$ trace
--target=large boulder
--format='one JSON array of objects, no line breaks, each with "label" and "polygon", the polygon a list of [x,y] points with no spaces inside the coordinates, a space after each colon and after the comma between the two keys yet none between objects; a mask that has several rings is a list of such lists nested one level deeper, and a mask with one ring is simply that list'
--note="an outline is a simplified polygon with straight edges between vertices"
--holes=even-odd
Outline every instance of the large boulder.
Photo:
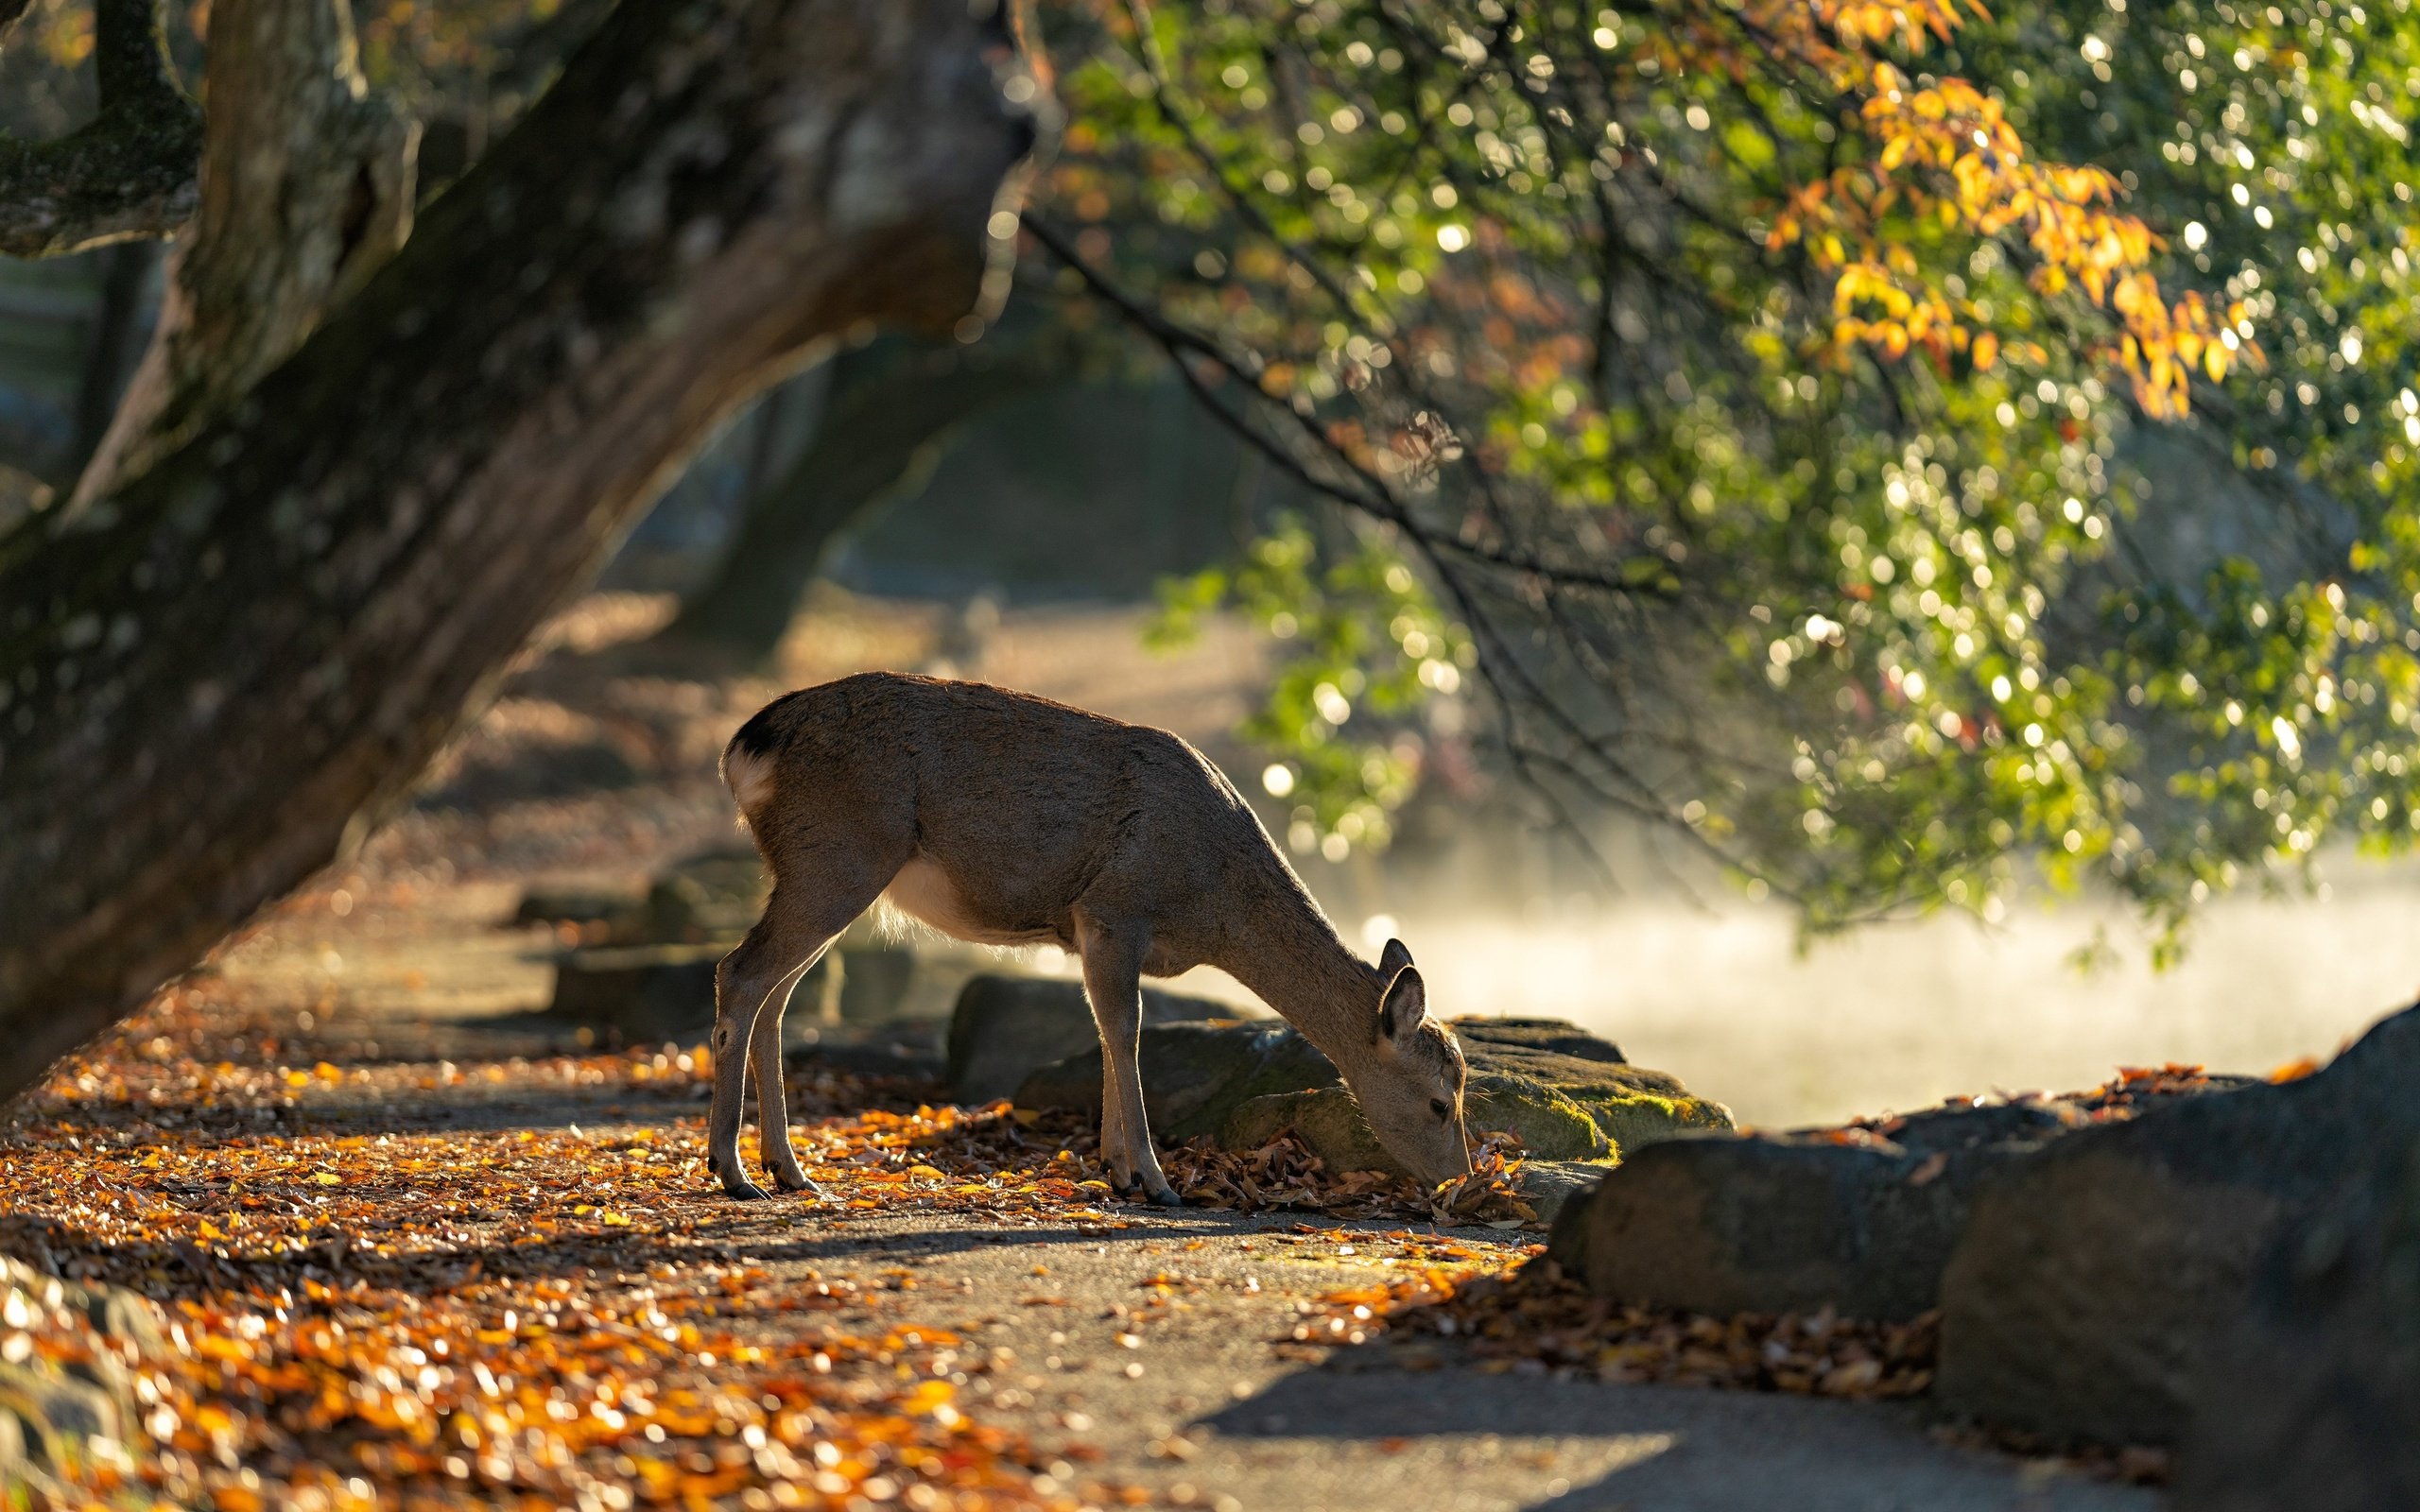
[{"label": "large boulder", "polygon": [[163,1319],[157,1306],[118,1288],[65,1282],[0,1256],[0,1312],[9,1332],[61,1346],[9,1352],[0,1361],[0,1502],[15,1506],[21,1497],[39,1506],[66,1494],[65,1481],[95,1461],[128,1471],[144,1443],[143,1408],[131,1366],[164,1351]]},{"label": "large boulder", "polygon": [[2213,1351],[2180,1462],[2179,1512],[2371,1512],[2390,1508],[2420,1508],[2420,1143],[2381,1162],[2306,1228],[2290,1231],[2272,1256],[2246,1317]]},{"label": "large boulder", "polygon": [[2169,1445],[2182,1438],[2213,1344],[2243,1312],[2260,1263],[2284,1235],[2307,1228],[2375,1150],[2406,1145],[2420,1129],[2420,1009],[2388,1018],[2322,1072],[2301,1080],[2171,1102],[2134,1120],[2078,1131],[2018,1163],[1981,1190],[1945,1275],[1937,1400],[1951,1412],[2066,1441]]},{"label": "large boulder", "polygon": [[[944,1077],[954,1096],[971,1104],[1014,1096],[1038,1069],[1091,1049],[1095,1067],[1099,1065],[1098,1030],[1080,982],[988,973],[975,976],[962,988],[951,1015],[946,1041]],[[1144,1022],[1147,1025],[1215,1019],[1232,1012],[1218,1003],[1146,988],[1142,990]],[[1092,1100],[1098,1106],[1100,1083],[1098,1069],[1094,1075]]]},{"label": "large boulder", "polygon": [[[1144,1030],[1140,1059],[1147,1107],[1155,1135],[1171,1141],[1211,1135],[1229,1148],[1252,1149],[1289,1127],[1334,1169],[1397,1170],[1374,1139],[1330,1062],[1291,1028],[1270,1022],[1174,1024]],[[1541,1159],[1587,1160],[1612,1156],[1625,1134],[1636,1147],[1690,1131],[1730,1127],[1727,1109],[1691,1095],[1669,1075],[1627,1065],[1616,1048],[1568,1024],[1538,1020],[1461,1020],[1453,1024],[1471,1070],[1469,1122],[1475,1130],[1513,1129]],[[1098,1108],[1102,1061],[1098,1047],[1043,1068],[1017,1091],[1019,1106]]]},{"label": "large boulder", "polygon": [[2075,1125],[2081,1115],[2065,1105],[2030,1103],[1934,1109],[1892,1122],[1889,1136],[1864,1131],[1671,1140],[1633,1153],[1582,1201],[1566,1206],[1548,1250],[1566,1273],[1616,1301],[1712,1314],[1814,1312],[1828,1306],[1848,1316],[1908,1320],[1936,1306],[1942,1275],[1979,1183],[1996,1170]]}]

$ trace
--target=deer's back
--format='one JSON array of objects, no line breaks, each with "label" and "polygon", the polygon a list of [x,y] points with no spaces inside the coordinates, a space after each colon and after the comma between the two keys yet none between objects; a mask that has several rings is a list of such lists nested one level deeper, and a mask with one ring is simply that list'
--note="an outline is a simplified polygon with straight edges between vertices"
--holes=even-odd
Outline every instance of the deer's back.
[{"label": "deer's back", "polygon": [[777,788],[765,819],[749,816],[780,870],[774,839],[783,832],[826,835],[842,831],[910,836],[913,856],[945,873],[969,909],[1004,932],[1060,933],[1065,913],[1080,899],[1100,899],[1149,916],[1176,911],[1200,919],[1203,904],[1277,858],[1254,815],[1213,764],[1176,735],[984,684],[874,672],[787,695],[758,714],[733,740],[734,752],[772,753]]}]

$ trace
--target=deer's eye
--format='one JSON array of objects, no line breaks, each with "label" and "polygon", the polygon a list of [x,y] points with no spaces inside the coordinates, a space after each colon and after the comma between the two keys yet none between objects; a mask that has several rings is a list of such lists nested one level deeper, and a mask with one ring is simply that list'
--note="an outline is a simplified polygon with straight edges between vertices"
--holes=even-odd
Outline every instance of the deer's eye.
[{"label": "deer's eye", "polygon": [[1443,1098],[1432,1099],[1430,1106],[1433,1113],[1442,1121],[1450,1121],[1452,1114],[1451,1105]]}]

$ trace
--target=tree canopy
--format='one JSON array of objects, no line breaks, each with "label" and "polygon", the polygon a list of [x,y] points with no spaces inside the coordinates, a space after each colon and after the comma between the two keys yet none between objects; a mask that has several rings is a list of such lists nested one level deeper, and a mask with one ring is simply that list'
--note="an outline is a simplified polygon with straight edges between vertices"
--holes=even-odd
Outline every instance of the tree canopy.
[{"label": "tree canopy", "polygon": [[1493,738],[1542,813],[1579,829],[1592,808],[1627,812],[1802,905],[1815,927],[1946,904],[1993,914],[2029,855],[2063,885],[2095,877],[2136,899],[2172,939],[2192,903],[2251,874],[2291,877],[2332,833],[2399,847],[2420,820],[2403,746],[2420,713],[2411,472],[2420,406],[2394,374],[2411,322],[2406,234],[2414,23],[2405,7],[2055,4],[1999,19],[1954,3],[1414,4],[1402,0],[1068,2],[1051,14],[1071,125],[1049,200],[1029,221],[1044,249],[1170,353],[1205,400],[1358,520],[1348,540],[1281,527],[1237,566],[1176,590],[1175,615],[1236,601],[1289,644],[1290,664],[1254,731],[1284,750],[1299,844],[1381,840],[1442,700],[1478,683],[1493,696]]},{"label": "tree canopy", "polygon": [[[2169,940],[2197,902],[2250,878],[2290,883],[2331,838],[2398,849],[2420,820],[2407,745],[2420,711],[2420,546],[2410,504],[2420,405],[2402,372],[2411,334],[2410,110],[2420,77],[2409,9],[2066,0],[1996,16],[1963,0],[1674,0],[1626,6],[1357,0],[1040,0],[1035,9],[1071,124],[1028,231],[1027,271],[1063,287],[1052,319],[1118,318],[1170,356],[1205,404],[1350,521],[1282,520],[1234,566],[1170,589],[1168,628],[1217,604],[1242,606],[1286,647],[1270,700],[1253,723],[1298,850],[1378,845],[1443,738],[1476,727],[1544,819],[1582,837],[1610,809],[1799,904],[1815,928],[1946,905],[1988,913],[2034,863],[2063,885],[2097,879],[2136,900]],[[92,124],[50,142],[0,143],[0,172],[78,184],[136,132],[157,172],[69,228],[17,227],[34,250],[167,227],[195,209],[200,138],[162,54],[158,7],[128,2],[35,9],[15,53],[96,66]],[[431,123],[421,179],[441,187],[517,120],[602,7],[495,3],[361,9],[359,56],[378,91]],[[401,223],[295,267],[310,308],[350,290],[409,224]],[[240,391],[301,335],[278,329],[232,383]],[[379,120],[363,120],[366,163],[392,157]],[[218,294],[225,312],[260,308],[233,279]]]}]

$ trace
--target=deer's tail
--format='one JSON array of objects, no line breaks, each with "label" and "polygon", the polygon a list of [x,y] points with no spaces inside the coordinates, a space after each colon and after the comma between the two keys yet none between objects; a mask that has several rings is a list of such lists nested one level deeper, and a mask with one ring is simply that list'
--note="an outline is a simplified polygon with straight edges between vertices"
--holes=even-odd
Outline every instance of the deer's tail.
[{"label": "deer's tail", "polygon": [[775,792],[779,751],[787,733],[775,713],[781,706],[779,701],[761,711],[739,729],[722,751],[720,773],[736,802],[742,816],[753,829],[756,816],[762,813]]}]

